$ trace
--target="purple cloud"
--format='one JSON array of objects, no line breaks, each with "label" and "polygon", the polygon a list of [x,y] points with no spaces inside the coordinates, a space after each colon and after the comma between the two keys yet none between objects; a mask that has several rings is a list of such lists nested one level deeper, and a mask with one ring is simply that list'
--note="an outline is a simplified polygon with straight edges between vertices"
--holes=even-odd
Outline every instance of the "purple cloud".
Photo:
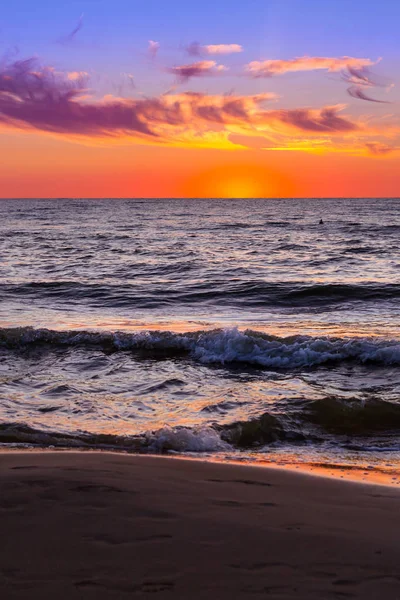
[{"label": "purple cloud", "polygon": [[378,87],[382,87],[385,85],[372,75],[370,71],[367,67],[357,68],[348,64],[346,70],[342,74],[342,79],[346,82],[352,84],[347,89],[347,93],[351,96],[355,98],[371,102],[380,103],[391,103],[389,101],[376,99],[372,97],[364,91],[365,88]]},{"label": "purple cloud", "polygon": [[97,135],[119,130],[126,130],[149,136],[155,135],[145,122],[141,120],[135,107],[126,102],[116,100],[105,103],[84,102],[81,97],[85,90],[82,80],[63,77],[55,73],[54,69],[47,67],[40,67],[34,58],[22,61],[18,61],[0,71],[0,122],[11,124],[19,124],[47,131],[71,134],[86,134]]},{"label": "purple cloud", "polygon": [[186,47],[186,50],[189,55],[195,57],[201,56],[202,52],[202,47],[200,43],[196,42],[193,42]]},{"label": "purple cloud", "polygon": [[362,87],[355,85],[354,86],[350,86],[347,90],[348,94],[353,97],[359,99],[371,102],[380,103],[390,103],[389,101],[376,99],[372,97],[365,93]]},{"label": "purple cloud", "polygon": [[280,121],[293,126],[304,131],[323,132],[329,132],[333,133],[354,131],[358,129],[357,125],[345,118],[338,115],[338,109],[335,107],[326,107],[318,111],[314,111],[307,109],[297,109],[270,111],[270,116],[274,116]]},{"label": "purple cloud", "polygon": [[222,65],[217,65],[216,61],[208,60],[203,61],[199,61],[194,63],[183,65],[173,67],[168,69],[169,72],[175,74],[181,82],[185,82],[194,77],[200,77],[208,75],[214,75],[226,70],[226,68]]}]

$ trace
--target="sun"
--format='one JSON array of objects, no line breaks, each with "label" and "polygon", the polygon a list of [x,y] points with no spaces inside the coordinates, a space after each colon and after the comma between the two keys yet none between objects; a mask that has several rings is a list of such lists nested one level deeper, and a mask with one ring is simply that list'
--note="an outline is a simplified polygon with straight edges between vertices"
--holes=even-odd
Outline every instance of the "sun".
[{"label": "sun", "polygon": [[220,166],[202,171],[186,180],[183,189],[183,196],[188,197],[213,198],[263,198],[284,197],[293,196],[293,187],[290,181],[280,173],[259,165],[232,164]]},{"label": "sun", "polygon": [[259,180],[255,179],[250,175],[238,174],[232,174],[227,177],[221,178],[214,182],[214,188],[217,197],[234,198],[251,198],[265,196],[266,188]]}]

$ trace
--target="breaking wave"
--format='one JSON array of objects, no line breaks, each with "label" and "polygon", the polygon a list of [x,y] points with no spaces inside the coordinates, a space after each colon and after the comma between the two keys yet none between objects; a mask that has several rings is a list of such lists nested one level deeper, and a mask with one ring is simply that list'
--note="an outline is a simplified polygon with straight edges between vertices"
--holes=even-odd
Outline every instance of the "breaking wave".
[{"label": "breaking wave", "polygon": [[265,368],[284,370],[350,362],[395,366],[400,365],[400,341],[371,338],[345,338],[301,336],[279,337],[249,330],[241,331],[236,328],[220,329],[187,333],[177,333],[160,331],[128,333],[122,332],[59,331],[21,327],[21,328],[0,328],[0,346],[9,349],[24,349],[34,346],[98,347],[108,352],[131,351],[147,357],[159,358],[184,356],[199,362],[221,364],[240,363]]}]

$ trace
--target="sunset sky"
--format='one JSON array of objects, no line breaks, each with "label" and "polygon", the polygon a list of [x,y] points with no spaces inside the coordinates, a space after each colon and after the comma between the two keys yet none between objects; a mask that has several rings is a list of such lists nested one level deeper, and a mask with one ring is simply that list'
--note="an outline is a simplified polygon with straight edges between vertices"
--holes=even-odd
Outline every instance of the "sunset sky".
[{"label": "sunset sky", "polygon": [[46,0],[17,0],[2,6],[0,32],[0,197],[161,197],[400,196],[400,44],[399,40],[400,6],[399,0],[198,0],[73,0],[50,3]]}]

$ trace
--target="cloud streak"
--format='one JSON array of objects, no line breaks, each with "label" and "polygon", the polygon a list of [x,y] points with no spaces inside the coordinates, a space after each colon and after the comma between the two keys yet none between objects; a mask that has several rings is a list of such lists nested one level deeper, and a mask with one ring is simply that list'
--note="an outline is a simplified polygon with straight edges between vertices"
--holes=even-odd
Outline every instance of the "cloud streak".
[{"label": "cloud streak", "polygon": [[197,42],[192,42],[186,49],[189,55],[193,56],[212,55],[227,55],[231,54],[240,53],[243,51],[243,47],[238,44],[218,44],[202,45]]},{"label": "cloud streak", "polygon": [[77,24],[71,32],[65,36],[59,39],[59,43],[66,44],[71,43],[74,39],[83,26],[83,18],[84,16],[82,12]]},{"label": "cloud streak", "polygon": [[385,85],[371,74],[367,67],[357,68],[348,65],[347,68],[342,74],[342,80],[351,84],[347,89],[347,93],[354,98],[377,103],[391,103],[385,100],[375,99],[365,92],[365,88],[378,87],[382,87]]},{"label": "cloud streak", "polygon": [[237,53],[241,53],[243,50],[242,46],[238,44],[218,44],[214,45],[210,44],[212,45],[207,45],[203,46],[205,53],[211,55],[225,55]]},{"label": "cloud streak", "polygon": [[265,78],[292,72],[299,72],[319,70],[325,70],[329,72],[338,72],[349,67],[352,68],[362,68],[374,64],[370,59],[364,58],[357,58],[345,56],[341,57],[316,57],[304,56],[286,60],[276,60],[254,61],[250,62],[245,68],[246,72],[252,77],[257,78]]},{"label": "cloud streak", "polygon": [[361,87],[357,86],[350,86],[347,90],[348,94],[354,98],[377,103],[391,103],[388,101],[384,100],[376,99],[368,95]]}]

